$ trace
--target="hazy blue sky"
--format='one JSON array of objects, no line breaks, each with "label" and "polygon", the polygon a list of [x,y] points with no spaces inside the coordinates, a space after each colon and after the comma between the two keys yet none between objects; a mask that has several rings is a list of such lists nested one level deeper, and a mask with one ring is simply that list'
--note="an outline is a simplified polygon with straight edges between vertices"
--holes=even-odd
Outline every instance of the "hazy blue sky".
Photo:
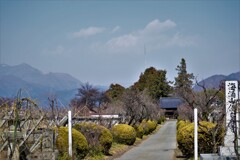
[{"label": "hazy blue sky", "polygon": [[[88,82],[92,84],[107,85],[111,83],[118,83],[124,85],[130,85],[138,80],[140,73],[144,71],[146,67],[152,66],[158,69],[166,69],[168,80],[173,80],[177,74],[175,68],[180,63],[181,57],[186,59],[188,71],[194,73],[200,80],[214,74],[229,74],[240,70],[240,0],[210,0],[198,1],[194,0],[166,1],[149,1],[145,0],[137,1],[83,1],[59,1],[55,0],[33,1],[28,0],[24,1],[8,1],[0,0],[0,33],[1,63],[12,65],[27,63],[41,70],[45,73],[50,72],[63,72],[68,73],[77,78],[83,82]],[[146,56],[144,53],[144,45],[146,49]]]}]

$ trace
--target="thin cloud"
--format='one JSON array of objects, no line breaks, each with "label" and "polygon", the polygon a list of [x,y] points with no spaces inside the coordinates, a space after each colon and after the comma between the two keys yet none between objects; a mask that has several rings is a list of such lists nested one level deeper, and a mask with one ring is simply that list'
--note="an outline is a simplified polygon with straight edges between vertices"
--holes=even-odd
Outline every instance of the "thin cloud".
[{"label": "thin cloud", "polygon": [[170,29],[175,27],[176,25],[176,23],[170,20],[167,20],[163,22],[161,22],[157,19],[156,19],[152,21],[148,24],[147,23],[146,27],[140,32],[144,34],[154,33],[158,33],[163,32]]},{"label": "thin cloud", "polygon": [[187,47],[191,46],[195,46],[196,44],[195,40],[196,38],[189,36],[185,36],[185,37],[181,35],[178,33],[176,33],[170,40],[167,44],[167,45],[171,47],[172,46]]},{"label": "thin cloud", "polygon": [[155,46],[155,48],[172,47],[184,47],[191,46],[195,45],[194,38],[181,35],[179,33],[175,33],[174,34],[175,30],[172,30],[177,26],[175,22],[171,20],[166,20],[161,22],[160,20],[156,19],[147,24],[143,29],[136,30],[131,33],[122,35],[118,37],[115,37],[106,42],[105,46],[113,51],[115,50],[127,48],[128,49],[131,47],[140,47],[144,44],[152,46]]},{"label": "thin cloud", "polygon": [[90,27],[86,28],[80,29],[81,30],[77,32],[73,32],[71,35],[73,38],[77,38],[86,37],[92,36],[103,32],[105,29],[106,28],[98,27]]},{"label": "thin cloud", "polygon": [[107,42],[106,45],[111,48],[120,47],[130,47],[136,45],[136,44],[138,40],[139,39],[135,36],[131,34],[127,34],[129,35],[125,35],[115,38],[112,39]]},{"label": "thin cloud", "polygon": [[120,26],[116,26],[112,29],[111,33],[114,33],[120,30]]}]

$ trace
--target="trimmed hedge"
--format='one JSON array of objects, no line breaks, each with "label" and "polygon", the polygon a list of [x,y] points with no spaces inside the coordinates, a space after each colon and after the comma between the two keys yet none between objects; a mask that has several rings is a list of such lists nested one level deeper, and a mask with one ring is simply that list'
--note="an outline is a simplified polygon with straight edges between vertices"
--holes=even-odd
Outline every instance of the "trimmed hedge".
[{"label": "trimmed hedge", "polygon": [[139,125],[134,126],[136,133],[136,135],[137,137],[142,139],[143,135],[144,135],[144,131],[143,126],[139,124]]},{"label": "trimmed hedge", "polygon": [[146,120],[144,120],[140,123],[140,127],[141,125],[143,129],[143,134],[146,135],[148,135],[150,133],[149,130],[148,124],[147,124]]},{"label": "trimmed hedge", "polygon": [[88,122],[85,122],[74,125],[73,127],[85,135],[89,144],[90,150],[92,152],[95,154],[96,153],[101,152],[105,154],[108,154],[110,149],[112,145],[113,139],[111,132],[106,128],[104,126],[98,125],[94,123]]},{"label": "trimmed hedge", "polygon": [[123,144],[132,145],[133,145],[136,140],[136,133],[135,129],[131,126],[126,124],[118,124],[114,126],[113,125],[112,132],[113,138],[115,142]]},{"label": "trimmed hedge", "polygon": [[[213,132],[216,126],[216,124],[210,122],[202,121],[198,127],[198,145],[199,153],[213,153],[215,146],[215,149],[219,147],[218,146],[222,145],[224,136],[224,132],[223,128],[220,128],[217,133],[216,131],[215,140],[215,145],[213,142],[214,136],[214,132]],[[189,157],[193,156],[194,146],[194,123],[187,122],[183,121],[179,121],[177,125],[177,137],[178,147],[182,152],[185,156]]]},{"label": "trimmed hedge", "polygon": [[159,117],[157,122],[159,123],[157,124],[161,124],[165,122],[166,121],[166,117],[165,116],[161,116]]},{"label": "trimmed hedge", "polygon": [[[209,122],[203,121],[199,123],[201,124],[200,125],[198,130],[198,134],[199,138],[198,137],[199,142],[201,145],[199,146],[199,150],[203,152],[201,153],[213,153],[213,138],[214,134],[209,131],[215,129],[216,125],[217,124]],[[216,131],[215,141],[216,141],[215,147],[216,152],[218,150],[219,146],[223,145],[225,131],[222,125],[221,129],[220,127],[217,133]]]},{"label": "trimmed hedge", "polygon": [[191,123],[189,121],[185,121],[181,120],[179,122],[178,120],[177,127],[177,131],[181,130],[181,128]]},{"label": "trimmed hedge", "polygon": [[136,131],[137,136],[138,138],[142,138],[144,136],[142,135],[147,135],[154,131],[155,130],[157,126],[157,122],[155,121],[147,120],[149,121],[144,120],[138,125],[134,126],[134,127]]},{"label": "trimmed hedge", "polygon": [[155,130],[157,126],[157,122],[155,121],[147,120],[149,121],[144,120],[140,123],[139,127],[140,125],[143,129],[143,133],[144,135],[148,135],[149,134]]},{"label": "trimmed hedge", "polygon": [[155,130],[157,126],[157,122],[149,120],[148,119],[147,124],[149,129],[149,133],[151,133]]},{"label": "trimmed hedge", "polygon": [[[82,159],[87,155],[88,151],[88,144],[86,139],[83,134],[73,128],[72,131],[72,140],[73,158],[78,159]],[[68,128],[66,127],[61,127],[57,129],[58,135],[56,141],[56,146],[59,151],[59,159],[68,159]]]},{"label": "trimmed hedge", "polygon": [[69,156],[68,152],[66,152],[62,153],[62,154],[58,156],[57,160],[71,160],[73,159]]},{"label": "trimmed hedge", "polygon": [[194,125],[193,123],[189,123],[182,121],[177,125],[177,137],[178,147],[184,155],[189,157],[193,155],[194,143],[194,134],[193,136],[194,130]]}]

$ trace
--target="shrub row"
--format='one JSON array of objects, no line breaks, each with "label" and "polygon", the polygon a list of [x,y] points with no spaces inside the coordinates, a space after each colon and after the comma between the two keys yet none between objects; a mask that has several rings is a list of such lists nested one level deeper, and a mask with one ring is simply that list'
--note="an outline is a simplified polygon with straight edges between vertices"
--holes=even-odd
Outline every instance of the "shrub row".
[{"label": "shrub row", "polygon": [[157,126],[157,122],[149,120],[148,121],[144,120],[138,125],[136,125],[133,127],[126,124],[120,124],[116,125],[112,128],[112,132],[114,140],[115,141],[118,143],[120,143],[130,145],[134,144],[135,141],[137,137],[142,139],[143,135],[147,135],[151,133],[155,130]]},{"label": "shrub row", "polygon": [[[138,125],[134,127],[126,124],[120,124],[116,125],[110,130],[100,125],[94,123],[84,122],[74,125],[72,129],[73,147],[73,159],[83,159],[87,154],[94,155],[101,153],[105,154],[109,154],[109,149],[111,148],[113,140],[114,141],[122,144],[133,145],[137,137],[142,138],[143,136],[148,134],[155,130],[157,126],[157,122],[148,120],[148,121],[144,120]],[[58,135],[56,143],[57,148],[59,151],[59,160],[71,159],[68,156],[68,127],[59,127],[58,130]]]},{"label": "shrub row", "polygon": [[[223,128],[216,128],[216,124],[210,122],[202,121],[203,122],[199,122],[198,129],[198,147],[199,153],[214,153],[218,147],[218,146],[222,145],[223,142],[224,132]],[[177,137],[178,147],[184,155],[188,157],[192,157],[194,153],[193,154],[194,148],[194,123],[191,123],[187,121],[179,121],[177,124]]]},{"label": "shrub row", "polygon": [[94,153],[93,154],[101,152],[105,154],[108,154],[112,144],[113,138],[111,132],[106,128],[100,125],[94,124],[96,123],[90,123],[84,122],[74,125],[73,128],[74,128],[81,132],[86,138],[88,142],[90,150],[90,153]]},{"label": "shrub row", "polygon": [[147,120],[149,121],[144,120],[138,125],[137,125],[134,127],[137,133],[137,137],[140,138],[144,137],[143,136],[143,135],[147,135],[151,133],[155,130],[157,126],[157,122],[155,121]]}]

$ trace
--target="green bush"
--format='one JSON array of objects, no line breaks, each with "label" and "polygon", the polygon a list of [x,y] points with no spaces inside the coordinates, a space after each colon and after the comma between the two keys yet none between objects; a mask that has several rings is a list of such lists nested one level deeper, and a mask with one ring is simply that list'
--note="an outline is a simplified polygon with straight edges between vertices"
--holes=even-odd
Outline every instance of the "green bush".
[{"label": "green bush", "polygon": [[135,129],[131,126],[126,124],[120,124],[113,126],[112,131],[113,138],[115,142],[123,144],[132,145],[136,140],[136,133]]},{"label": "green bush", "polygon": [[142,129],[143,127],[143,133],[144,135],[148,135],[149,134],[155,130],[157,126],[157,122],[149,120],[148,121],[144,120],[140,123],[139,127],[140,125]]},{"label": "green bush", "polygon": [[[82,159],[87,155],[88,151],[88,144],[86,139],[83,135],[83,134],[73,128],[72,129],[72,144],[73,154],[73,158],[78,159]],[[66,127],[61,127],[57,129],[57,131],[58,135],[56,141],[56,146],[59,151],[59,159],[67,159],[67,157],[69,158],[67,154],[68,152],[68,128]]]},{"label": "green bush", "polygon": [[142,138],[144,134],[144,130],[142,125],[140,124],[135,126],[134,126],[136,133],[136,135],[137,137],[142,139]]},{"label": "green bush", "polygon": [[148,119],[147,124],[149,129],[149,133],[153,132],[156,128],[157,126],[157,122],[149,120]]},{"label": "green bush", "polygon": [[216,124],[214,123],[203,121],[201,121],[198,130],[198,140],[200,145],[199,146],[199,150],[203,152],[201,153],[213,153],[213,152],[215,146],[215,151],[217,151],[219,147],[219,146],[223,145],[224,137],[225,132],[223,126],[220,129],[219,127],[217,133],[216,131],[215,140],[215,145],[213,142],[213,133],[214,135],[213,131],[216,130]]},{"label": "green bush", "polygon": [[192,156],[193,152],[194,142],[194,135],[193,137],[194,129],[194,124],[192,123],[186,123],[182,122],[181,121],[180,126],[176,127],[178,128],[177,133],[177,137],[178,147],[181,151],[184,154],[182,155],[190,156],[188,157]]},{"label": "green bush", "polygon": [[81,123],[74,125],[74,128],[78,130],[85,135],[89,144],[90,150],[90,152],[93,152],[93,154],[96,154],[100,152],[107,154],[109,153],[109,149],[111,148],[113,139],[111,132],[106,128],[100,125],[95,124],[95,123],[88,122],[85,122]]},{"label": "green bush", "polygon": [[177,122],[177,130],[179,130],[183,127],[191,123],[188,121],[181,120]]},{"label": "green bush", "polygon": [[[215,133],[217,134],[214,133],[216,128],[216,124],[209,122],[203,121],[199,123],[198,130],[198,145],[199,153],[213,153],[215,149],[216,152],[218,147],[218,146],[222,145],[223,142],[224,132],[223,128],[221,128]],[[178,147],[182,152],[184,155],[189,157],[193,156],[194,146],[194,123],[191,123],[183,121],[179,121],[177,125],[177,137]],[[214,138],[215,140],[215,144],[213,140]]]},{"label": "green bush", "polygon": [[143,120],[140,124],[140,125],[143,129],[143,133],[144,135],[148,135],[150,133],[148,124],[147,124],[146,120]]},{"label": "green bush", "polygon": [[57,160],[71,160],[73,159],[69,156],[68,152],[65,152],[63,153],[59,156],[58,156]]},{"label": "green bush", "polygon": [[157,124],[161,124],[165,122],[166,121],[166,117],[165,116],[161,116],[159,117],[157,122],[159,123]]}]

